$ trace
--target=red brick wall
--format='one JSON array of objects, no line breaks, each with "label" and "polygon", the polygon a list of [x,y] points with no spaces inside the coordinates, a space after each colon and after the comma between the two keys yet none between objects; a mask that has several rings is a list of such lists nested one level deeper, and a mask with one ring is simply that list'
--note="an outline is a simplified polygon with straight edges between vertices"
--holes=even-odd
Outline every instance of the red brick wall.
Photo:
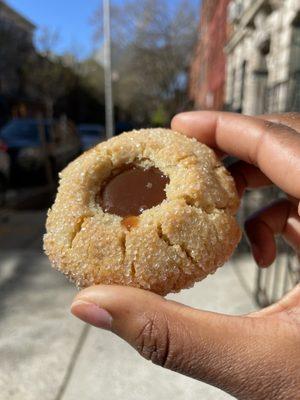
[{"label": "red brick wall", "polygon": [[195,56],[191,66],[190,79],[190,96],[195,105],[195,108],[202,109],[209,109],[222,110],[224,106],[224,95],[225,73],[226,60],[224,52],[224,47],[227,40],[227,7],[230,0],[203,0],[202,3],[200,24],[199,27],[199,39],[195,53]]}]

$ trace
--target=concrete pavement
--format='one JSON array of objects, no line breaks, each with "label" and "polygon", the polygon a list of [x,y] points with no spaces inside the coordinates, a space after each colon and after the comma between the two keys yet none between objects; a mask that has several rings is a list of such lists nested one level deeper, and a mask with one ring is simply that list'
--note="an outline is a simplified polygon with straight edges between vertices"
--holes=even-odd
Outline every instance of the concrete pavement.
[{"label": "concrete pavement", "polygon": [[[75,400],[109,400],[120,399],[129,400],[180,399],[223,400],[233,398],[217,389],[172,372],[167,371],[144,360],[125,343],[110,333],[91,328],[71,316],[69,312],[69,305],[76,291],[61,274],[49,268],[49,264],[41,250],[41,239],[45,217],[43,213],[13,213],[6,222],[0,224],[0,400]],[[255,309],[250,294],[244,289],[252,283],[253,264],[245,260],[235,267],[231,262],[221,269],[216,274],[197,284],[194,288],[169,297],[186,304],[208,310],[227,313],[240,314]],[[236,267],[243,273],[244,288],[241,284],[241,277],[236,272]]]},{"label": "concrete pavement", "polygon": [[82,328],[68,313],[68,306],[75,291],[71,285],[67,285],[63,277],[48,267],[48,262],[41,252],[41,234],[43,230],[44,218],[43,214],[28,213],[11,215],[7,224],[1,224],[0,233],[0,368],[0,400],[16,399],[21,400],[54,399],[70,360],[75,345],[81,332]]}]

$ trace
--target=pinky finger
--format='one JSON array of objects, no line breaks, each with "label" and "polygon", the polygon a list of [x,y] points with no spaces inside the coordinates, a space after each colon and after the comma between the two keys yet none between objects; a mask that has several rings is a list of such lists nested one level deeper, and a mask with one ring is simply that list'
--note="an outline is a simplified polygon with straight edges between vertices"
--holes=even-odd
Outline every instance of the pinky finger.
[{"label": "pinky finger", "polygon": [[266,207],[256,213],[247,220],[245,225],[245,229],[251,245],[253,255],[258,265],[262,267],[266,267],[272,264],[276,257],[276,244],[275,237],[278,235],[282,235],[285,240],[298,252],[300,247],[300,218],[298,214],[296,206],[286,199],[283,199]]}]

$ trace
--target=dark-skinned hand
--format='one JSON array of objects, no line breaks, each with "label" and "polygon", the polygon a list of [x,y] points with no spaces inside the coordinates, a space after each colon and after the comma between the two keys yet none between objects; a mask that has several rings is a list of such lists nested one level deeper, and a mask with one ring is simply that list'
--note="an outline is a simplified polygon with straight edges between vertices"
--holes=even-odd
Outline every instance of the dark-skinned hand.
[{"label": "dark-skinned hand", "polygon": [[[129,343],[144,357],[164,367],[216,386],[241,400],[300,400],[300,284],[277,304],[258,312],[242,316],[231,316],[208,312],[188,307],[146,291],[127,287],[99,285],[82,290],[76,297],[72,305],[72,313],[81,319],[97,327],[111,330]],[[241,197],[246,188],[256,188],[273,184],[286,192],[286,198],[257,211],[246,223],[246,231],[252,247],[252,253],[259,266],[268,267],[276,257],[275,235],[282,235],[298,254],[300,247],[300,114],[266,115],[259,117],[253,117],[217,112],[190,112],[177,115],[172,122],[172,128],[188,136],[193,137],[215,149],[220,156],[231,155],[241,160],[230,167]]]}]

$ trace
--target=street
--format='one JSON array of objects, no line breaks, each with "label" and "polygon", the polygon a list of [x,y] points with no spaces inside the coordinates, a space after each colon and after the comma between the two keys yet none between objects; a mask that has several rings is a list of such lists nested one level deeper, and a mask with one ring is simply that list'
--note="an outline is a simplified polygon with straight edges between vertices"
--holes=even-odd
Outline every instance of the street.
[{"label": "street", "polygon": [[[42,251],[42,235],[44,230],[45,212],[37,211],[7,212],[0,226],[0,394],[0,400],[38,400],[42,398],[46,400],[72,400],[76,398],[85,400],[108,399],[153,400],[157,398],[219,400],[232,398],[215,388],[163,369],[144,360],[125,343],[110,333],[91,328],[74,318],[69,311],[69,306],[76,290],[62,275],[49,267],[49,263]],[[190,289],[169,297],[195,307],[226,313],[241,314],[255,309],[251,296],[241,284],[236,273],[237,267],[251,284],[254,272],[253,263],[243,259],[241,266],[230,263],[223,267],[214,275]]]}]

